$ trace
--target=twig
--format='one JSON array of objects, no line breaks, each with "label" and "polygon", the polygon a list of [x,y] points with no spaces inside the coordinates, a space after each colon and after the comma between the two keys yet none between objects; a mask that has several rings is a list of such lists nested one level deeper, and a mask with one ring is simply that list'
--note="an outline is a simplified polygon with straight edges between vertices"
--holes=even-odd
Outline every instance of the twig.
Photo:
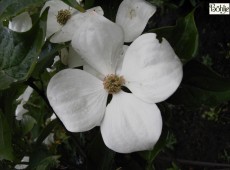
[{"label": "twig", "polygon": [[[35,90],[39,95],[40,96],[41,96],[51,110],[53,111],[53,109],[50,104],[46,96],[44,91],[40,90],[34,83],[34,79],[33,78],[29,78],[25,83]],[[57,116],[55,112],[54,114]]]},{"label": "twig", "polygon": [[230,168],[230,164],[216,163],[209,162],[195,161],[189,160],[179,159],[175,159],[164,157],[157,157],[161,160],[168,161],[173,161],[183,164],[198,166],[209,167],[217,167]]}]

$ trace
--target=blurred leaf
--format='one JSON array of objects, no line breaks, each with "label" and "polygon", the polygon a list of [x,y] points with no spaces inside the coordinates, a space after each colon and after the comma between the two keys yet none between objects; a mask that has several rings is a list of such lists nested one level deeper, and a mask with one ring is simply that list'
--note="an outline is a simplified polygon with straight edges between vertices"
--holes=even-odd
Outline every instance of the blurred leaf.
[{"label": "blurred leaf", "polygon": [[165,169],[167,170],[180,170],[180,169],[173,161],[172,163],[172,167],[170,168]]},{"label": "blurred leaf", "polygon": [[8,124],[7,120],[1,110],[0,111],[0,160],[4,159],[12,161],[14,159],[13,152],[12,143],[11,139],[12,139],[11,129]]},{"label": "blurred leaf", "polygon": [[174,104],[187,105],[185,106],[194,107],[198,107],[202,105],[208,105],[213,106],[221,102],[228,101],[230,100],[230,79],[228,78],[224,78],[219,75],[204,65],[196,61],[192,61],[188,63],[187,63],[184,68],[184,75],[183,80],[181,85],[176,92],[168,101]]},{"label": "blurred leaf", "polygon": [[165,7],[168,7],[172,9],[178,9],[178,7],[182,6],[185,0],[179,0],[179,1],[175,3],[176,2],[172,2],[168,0],[146,0],[155,6],[161,8],[162,12],[163,13],[167,12],[165,11]]},{"label": "blurred leaf", "polygon": [[59,163],[58,159],[62,156],[50,156],[46,158],[39,162],[39,163],[36,168],[36,170],[50,170],[52,168],[56,167]]},{"label": "blurred leaf", "polygon": [[[84,169],[83,166],[85,164],[86,160],[87,159],[83,149],[79,141],[79,137],[78,139],[79,133],[75,133],[67,132],[63,127],[59,127],[58,130],[54,131],[56,132],[55,137],[55,143],[59,143],[58,147],[57,148],[59,154],[60,152],[62,156],[60,159],[61,162],[64,163],[63,166],[67,166],[70,169]],[[92,168],[95,169],[95,168],[96,167]],[[69,135],[71,136],[66,136]],[[91,165],[90,163],[89,165]]]},{"label": "blurred leaf", "polygon": [[[101,170],[111,170],[115,169],[113,167],[115,152],[106,147],[101,136],[100,132],[98,132],[92,141],[89,145],[87,149],[88,149],[88,153],[87,154],[94,164],[98,166],[97,167],[96,169]],[[100,156],[98,156],[98,153],[100,153]]]},{"label": "blurred leaf", "polygon": [[123,0],[115,0],[117,1],[111,0],[106,0],[104,1],[95,1],[94,5],[97,6],[101,6],[101,8],[102,8],[104,12],[104,16],[114,22],[115,22],[115,20],[117,12],[119,6],[122,1]]},{"label": "blurred leaf", "polygon": [[84,7],[87,9],[92,8],[94,5],[95,0],[85,0]]},{"label": "blurred leaf", "polygon": [[24,34],[16,33],[4,27],[0,23],[0,40],[1,38],[0,47],[0,79],[1,81],[0,86],[0,90],[8,88],[11,84],[17,81],[22,81],[28,78],[37,62],[38,56],[44,43],[46,30],[46,21],[48,9],[46,9],[43,13],[38,24],[34,26],[32,30]]},{"label": "blurred leaf", "polygon": [[25,11],[36,12],[38,7],[41,7],[46,0],[1,0],[0,3],[0,20],[7,20],[14,16],[18,15],[18,14],[23,12]]},{"label": "blurred leaf", "polygon": [[165,133],[162,132],[162,133],[159,140],[158,141],[154,147],[151,151],[148,151],[140,152],[140,154],[148,163],[146,167],[146,170],[153,170],[153,167],[152,166],[154,161],[156,157],[166,146],[168,142],[169,132]]},{"label": "blurred leaf", "polygon": [[41,53],[40,53],[38,61],[33,72],[33,77],[39,77],[46,69],[47,68],[51,66],[53,64],[55,55],[58,51],[65,47],[66,47],[66,45],[60,44],[55,44],[48,42],[46,42],[43,47]]},{"label": "blurred leaf", "polygon": [[49,123],[42,131],[40,135],[38,137],[36,141],[36,144],[39,145],[44,141],[44,140],[51,132],[57,125],[58,123],[58,119],[55,119]]},{"label": "blurred leaf", "polygon": [[85,9],[81,6],[80,5],[76,0],[62,0],[63,2],[76,9],[81,12],[85,12]]},{"label": "blurred leaf", "polygon": [[8,88],[10,84],[11,84],[17,80],[12,77],[10,77],[4,73],[4,72],[0,70],[0,90],[3,89]]},{"label": "blurred leaf", "polygon": [[24,108],[28,110],[29,112],[27,114],[33,117],[36,121],[38,126],[42,126],[42,128],[45,124],[47,118],[49,118],[50,114],[47,106],[42,97],[40,97],[37,93],[33,93],[30,98],[29,102],[27,102],[24,106]]},{"label": "blurred leaf", "polygon": [[24,91],[26,87],[26,86],[22,84],[19,84],[12,86],[6,90],[0,91],[0,109],[1,109],[3,113],[7,113],[5,114],[9,127],[13,127],[13,125],[15,118],[15,110],[17,106],[17,104],[16,100]]},{"label": "blurred leaf", "polygon": [[38,137],[42,132],[45,128],[47,123],[47,119],[50,118],[50,117],[52,113],[48,107],[47,104],[41,96],[36,92],[30,96],[30,100],[24,105],[24,108],[28,110],[27,116],[28,115],[29,115],[35,119],[36,123],[30,133],[32,139],[37,139]]},{"label": "blurred leaf", "polygon": [[43,70],[45,71],[40,75],[38,75],[40,80],[41,85],[41,89],[43,90],[45,96],[45,92],[47,88],[49,82],[53,75],[57,73],[55,72],[56,70],[53,72],[48,72],[47,70]]},{"label": "blurred leaf", "polygon": [[[1,121],[0,124],[0,129],[9,133],[9,134],[11,138],[9,142],[8,140],[8,144],[13,150],[14,155],[13,153],[15,159],[18,159],[19,156],[20,158],[20,151],[23,150],[23,155],[21,155],[22,156],[24,156],[25,152],[26,149],[25,150],[21,148],[29,148],[27,147],[29,146],[23,147],[22,147],[21,143],[25,143],[25,141],[22,141],[21,134],[22,134],[17,125],[18,125],[18,121],[16,124],[15,117],[15,111],[17,104],[16,100],[24,91],[26,87],[26,86],[22,84],[18,84],[15,86],[16,85],[9,87],[11,88],[1,91],[0,92],[0,110],[2,111],[4,119],[3,119],[7,124],[8,125],[4,125]],[[8,147],[1,144],[3,141],[1,138],[2,137],[0,133],[0,147],[4,147],[4,149]],[[1,150],[0,148],[0,150],[0,156],[2,152]],[[8,169],[6,168],[2,168],[3,169]],[[0,165],[0,168],[1,170],[1,166]]]},{"label": "blurred leaf", "polygon": [[29,165],[28,169],[35,170],[48,170],[53,168],[51,167],[55,167],[59,162],[58,159],[61,157],[57,155],[50,155],[49,151],[47,150],[45,146],[42,145],[38,146],[36,145],[32,148],[34,149],[31,153],[30,158]]},{"label": "blurred leaf", "polygon": [[0,169],[3,170],[11,170],[12,168],[12,166],[6,163],[9,161],[0,161]]},{"label": "blurred leaf", "polygon": [[34,126],[36,122],[36,120],[32,117],[29,115],[23,115],[23,119],[21,120],[21,124],[22,132],[24,135],[31,131],[31,130]]},{"label": "blurred leaf", "polygon": [[195,7],[199,2],[199,0],[190,0],[191,5]]},{"label": "blurred leaf", "polygon": [[148,32],[153,32],[157,34],[157,36],[161,38],[164,37],[171,45],[182,62],[185,63],[195,57],[197,51],[198,45],[198,33],[194,19],[194,11],[193,11],[186,16],[185,17],[178,20],[176,25],[174,26],[165,27],[154,29]]}]

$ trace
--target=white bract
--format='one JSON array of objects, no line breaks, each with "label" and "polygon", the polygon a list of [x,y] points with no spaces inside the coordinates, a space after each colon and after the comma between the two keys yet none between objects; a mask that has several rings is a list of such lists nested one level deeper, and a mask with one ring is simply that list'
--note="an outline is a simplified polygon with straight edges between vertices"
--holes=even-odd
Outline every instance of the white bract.
[{"label": "white bract", "polygon": [[73,49],[71,45],[67,48],[63,48],[61,51],[60,57],[63,64],[68,65],[69,68],[80,67],[78,66],[83,66],[84,62],[83,61],[77,52]]},{"label": "white bract", "polygon": [[28,112],[28,110],[24,108],[25,103],[26,104],[30,97],[33,91],[33,89],[29,86],[28,86],[22,95],[21,94],[17,100],[18,101],[20,101],[20,105],[19,103],[17,107],[16,106],[15,115],[17,120],[21,120],[23,119],[23,115]]},{"label": "white bract", "polygon": [[102,15],[103,15],[103,11],[101,7],[98,7],[92,8],[83,13],[80,12],[66,4],[60,0],[49,0],[51,1],[47,1],[42,10],[41,13],[48,7],[50,7],[48,12],[47,21],[47,29],[46,34],[47,38],[51,36],[52,36],[50,40],[51,42],[55,43],[66,42],[71,40],[75,32],[84,22],[91,12],[96,12]]},{"label": "white bract", "polygon": [[[149,19],[156,11],[156,7],[147,2],[143,0],[123,0],[118,9],[117,15],[116,18],[116,24],[120,25],[122,27],[124,34],[124,41],[127,42],[131,42],[135,40],[138,36],[140,36],[146,26],[147,23]],[[77,67],[83,64],[78,53],[74,55],[69,55],[68,58],[69,67],[74,68],[72,67]],[[86,64],[84,67],[88,67]]]},{"label": "white bract", "polygon": [[48,146],[52,145],[55,141],[54,140],[54,133],[50,133],[44,140],[43,143]]},{"label": "white bract", "polygon": [[15,17],[10,20],[12,21],[9,21],[9,23],[8,28],[16,32],[25,32],[31,29],[32,27],[32,21],[30,16],[28,12],[24,12]]},{"label": "white bract", "polygon": [[[63,70],[58,73],[50,80],[47,90],[47,96],[51,105],[56,113],[67,129],[72,132],[83,132],[91,129],[96,126],[100,126],[103,139],[106,145],[114,151],[122,153],[126,153],[143,150],[152,149],[159,138],[162,128],[162,120],[160,111],[155,103],[160,102],[168,98],[178,87],[182,78],[182,65],[169,43],[164,38],[160,44],[154,33],[144,34],[136,39],[128,48],[125,54],[122,54],[123,50],[124,36],[122,28],[103,17],[95,13],[84,24],[75,34],[72,40],[72,46],[82,57],[98,74],[93,75],[81,70],[75,69],[69,69]],[[108,93],[114,95],[111,101],[106,107]],[[127,86],[132,93],[127,93],[122,90],[122,86]],[[121,56],[125,56],[123,62],[121,62]],[[95,77],[100,74],[100,77]],[[100,78],[102,75],[104,79]]]},{"label": "white bract", "polygon": [[116,23],[120,25],[123,29],[124,33],[124,41],[127,42],[131,42],[137,38],[143,31],[149,19],[156,11],[156,7],[143,0],[123,0],[119,7],[116,18]]},{"label": "white bract", "polygon": [[[20,170],[25,169],[27,168],[29,163],[29,158],[30,160],[29,156],[24,156],[21,161],[21,164],[14,165],[16,166],[14,167],[16,170]],[[23,164],[24,163],[26,164]]]}]

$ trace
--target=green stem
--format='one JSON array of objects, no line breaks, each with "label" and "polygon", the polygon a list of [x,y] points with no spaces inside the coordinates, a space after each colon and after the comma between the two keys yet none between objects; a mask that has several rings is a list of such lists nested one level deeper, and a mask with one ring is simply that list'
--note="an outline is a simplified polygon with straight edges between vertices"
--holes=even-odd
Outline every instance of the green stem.
[{"label": "green stem", "polygon": [[198,166],[207,167],[217,167],[226,168],[230,168],[230,164],[217,163],[207,162],[197,161],[189,160],[179,159],[175,159],[164,157],[160,157],[157,159],[165,161],[172,161],[170,162],[174,161],[178,163],[183,164]]}]

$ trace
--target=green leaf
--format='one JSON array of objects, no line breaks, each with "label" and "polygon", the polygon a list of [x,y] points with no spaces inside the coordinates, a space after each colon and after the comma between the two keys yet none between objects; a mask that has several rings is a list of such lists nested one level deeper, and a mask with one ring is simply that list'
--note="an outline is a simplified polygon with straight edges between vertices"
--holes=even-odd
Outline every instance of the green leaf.
[{"label": "green leaf", "polygon": [[23,119],[21,121],[21,126],[23,135],[24,135],[31,131],[31,130],[34,126],[36,122],[36,120],[32,117],[29,115],[23,115]]},{"label": "green leaf", "polygon": [[148,163],[146,167],[146,170],[152,170],[152,168],[153,170],[152,165],[157,155],[162,151],[164,147],[166,147],[168,139],[169,132],[168,134],[168,132],[166,133],[162,133],[161,137],[160,138],[154,147],[151,151],[148,151],[140,152],[141,156],[145,158],[145,159]]},{"label": "green leaf", "polygon": [[188,63],[187,63],[184,68],[184,77],[181,85],[176,92],[168,101],[174,104],[187,105],[185,106],[194,107],[198,107],[202,105],[205,105],[214,106],[222,102],[229,101],[230,99],[230,79],[228,78],[224,78],[219,75],[204,65],[196,61],[192,61]]},{"label": "green leaf", "polygon": [[[31,96],[30,101],[26,103],[25,108],[29,111],[27,114],[34,118],[36,122],[30,132],[31,138],[33,138],[35,141],[38,137],[39,139],[40,134],[44,132],[43,131],[47,130],[46,127],[46,122],[47,120],[51,115],[52,114],[48,108],[46,104],[42,98],[36,95],[36,93],[33,93],[35,94]],[[47,135],[48,137],[48,134]]]},{"label": "green leaf", "polygon": [[[87,154],[91,160],[92,160],[95,165],[97,165],[97,169],[104,170],[110,170],[114,169],[112,165],[113,165],[114,161],[115,152],[114,152],[106,147],[104,143],[100,132],[98,132],[92,141],[89,145],[87,149],[88,149],[88,153]],[[100,156],[98,156],[98,153],[100,153]]]},{"label": "green leaf", "polygon": [[46,42],[43,47],[41,52],[39,56],[39,59],[33,72],[33,77],[39,77],[41,74],[42,73],[46,70],[46,68],[50,67],[53,64],[54,60],[55,54],[63,48],[68,46],[67,45],[59,44],[55,44],[48,42]]},{"label": "green leaf", "polygon": [[85,12],[85,9],[81,6],[80,5],[76,0],[62,0],[63,2],[76,9],[81,12]]},{"label": "green leaf", "polygon": [[94,4],[95,0],[85,0],[84,7],[87,9],[92,8]]},{"label": "green leaf", "polygon": [[11,130],[8,124],[8,122],[1,110],[0,111],[0,160],[4,159],[12,161],[14,158],[13,154],[12,141],[11,142],[12,137]]},{"label": "green leaf", "polygon": [[52,121],[46,126],[38,137],[36,141],[36,144],[39,145],[43,142],[43,141],[51,132],[58,124],[58,119],[55,119]]},{"label": "green leaf", "polygon": [[46,0],[1,0],[0,3],[0,20],[8,20],[12,17],[17,15],[22,12],[27,11],[32,12],[30,13],[38,12],[38,7],[41,7]]},{"label": "green leaf", "polygon": [[32,30],[24,34],[16,33],[4,27],[0,23],[0,40],[1,38],[0,47],[0,79],[1,81],[0,86],[0,90],[8,88],[11,84],[17,81],[23,81],[29,77],[36,64],[39,54],[44,43],[46,30],[46,21],[48,10],[47,8],[43,13],[38,23],[34,26]]},{"label": "green leaf", "polygon": [[38,166],[37,164],[36,170],[50,170],[50,169],[55,167],[59,164],[59,160],[58,159],[62,156],[56,155],[58,156],[54,155],[56,156],[51,156],[47,157],[39,162]]},{"label": "green leaf", "polygon": [[168,168],[165,170],[181,170],[173,161],[172,163],[172,168]]},{"label": "green leaf", "polygon": [[104,16],[110,20],[114,22],[115,22],[115,18],[116,18],[117,11],[121,2],[123,1],[121,0],[108,0],[104,1],[96,1],[96,3],[94,4],[100,5],[104,12]]},{"label": "green leaf", "polygon": [[30,156],[29,166],[28,169],[35,170],[47,170],[51,169],[56,166],[59,162],[58,159],[61,157],[58,155],[51,155],[51,154],[44,145],[39,145],[41,146],[34,145],[33,149],[34,149],[29,156]]},{"label": "green leaf", "polygon": [[3,113],[7,113],[5,114],[9,127],[13,127],[14,122],[15,118],[15,111],[18,104],[16,100],[24,91],[26,87],[26,86],[22,84],[18,84],[13,86],[8,89],[1,91],[0,92],[0,109],[1,109]]},{"label": "green leaf", "polygon": [[13,83],[14,82],[16,82],[16,78],[15,80],[14,78],[7,75],[1,70],[0,71],[0,90],[3,89],[5,89],[9,87],[9,85]]},{"label": "green leaf", "polygon": [[198,33],[194,19],[194,11],[193,11],[186,16],[185,17],[178,20],[176,25],[174,26],[165,27],[156,29],[149,31],[156,33],[158,37],[162,38],[162,37],[166,38],[169,42],[182,62],[185,63],[195,57],[197,51],[198,45]]}]

